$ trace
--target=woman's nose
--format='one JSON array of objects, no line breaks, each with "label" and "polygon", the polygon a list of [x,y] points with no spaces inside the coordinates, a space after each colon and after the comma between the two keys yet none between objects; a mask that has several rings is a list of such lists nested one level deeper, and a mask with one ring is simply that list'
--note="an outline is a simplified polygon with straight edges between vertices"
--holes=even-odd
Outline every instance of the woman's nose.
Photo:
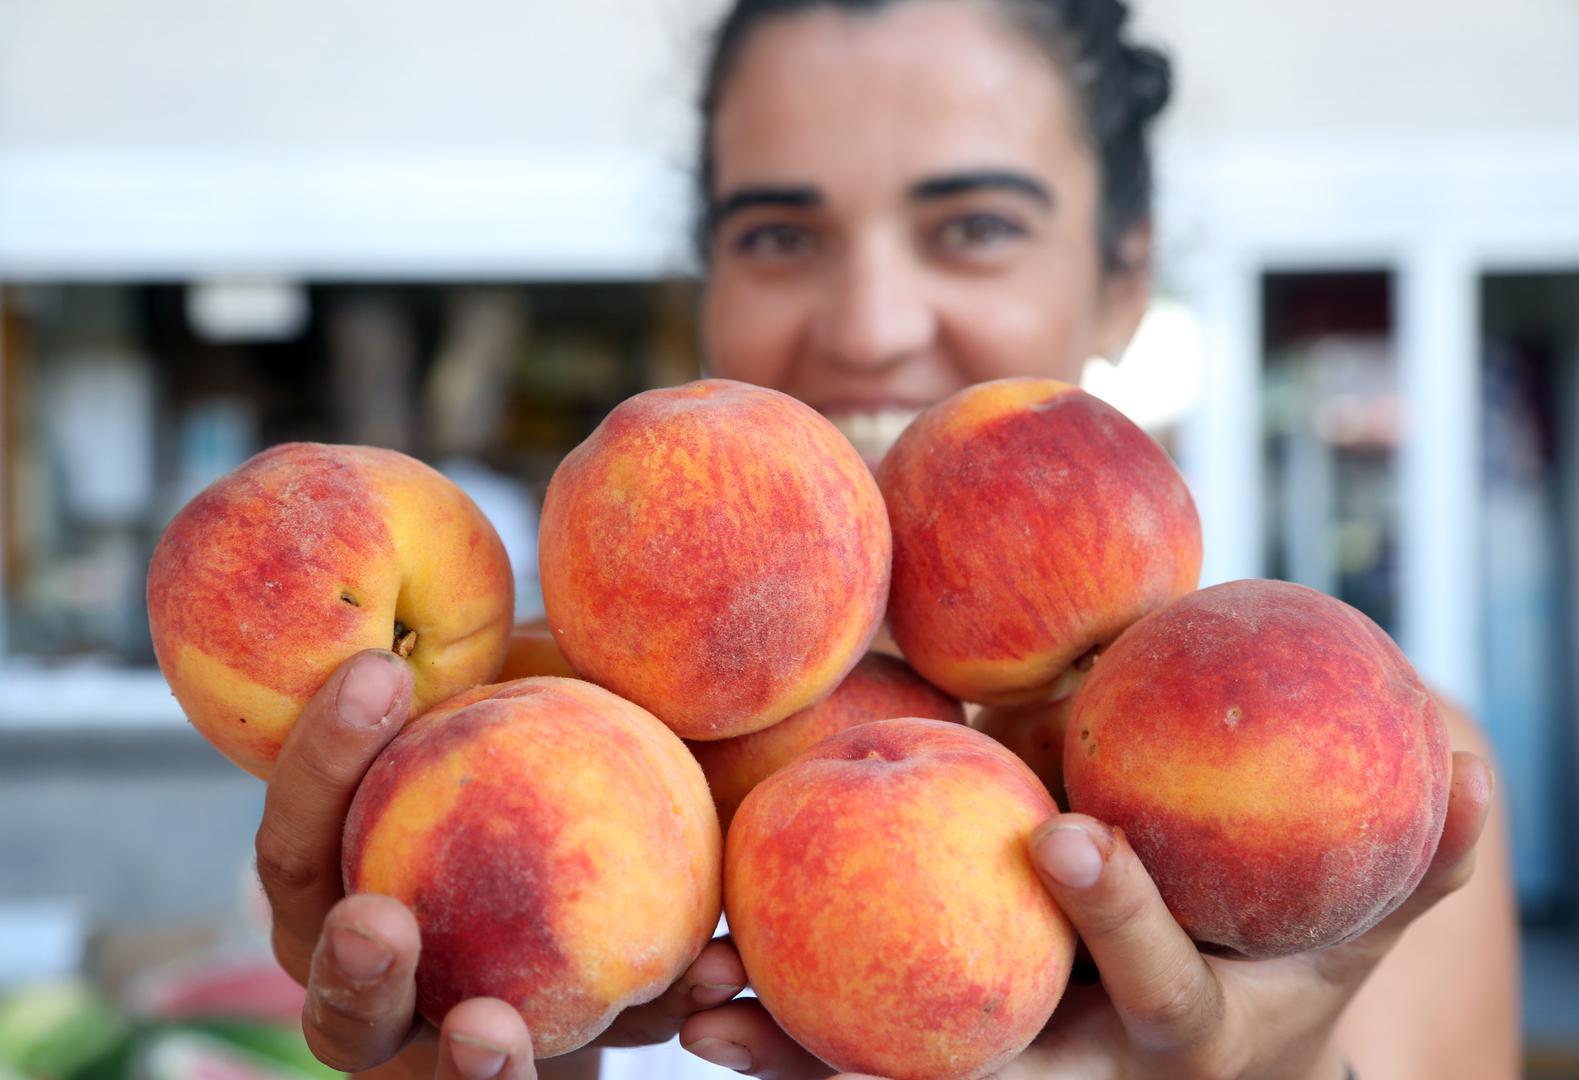
[{"label": "woman's nose", "polygon": [[911,255],[896,243],[871,242],[848,249],[829,281],[820,322],[819,345],[830,360],[849,366],[874,367],[889,366],[926,351],[933,343],[937,331],[936,316],[926,294],[924,278]]}]

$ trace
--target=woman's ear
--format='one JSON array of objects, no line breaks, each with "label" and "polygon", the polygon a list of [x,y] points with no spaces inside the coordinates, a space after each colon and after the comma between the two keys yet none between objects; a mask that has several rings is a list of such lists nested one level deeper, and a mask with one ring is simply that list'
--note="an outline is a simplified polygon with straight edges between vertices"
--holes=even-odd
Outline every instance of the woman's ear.
[{"label": "woman's ear", "polygon": [[1153,225],[1149,218],[1130,228],[1120,239],[1117,252],[1118,264],[1105,272],[1102,288],[1098,343],[1107,359],[1116,363],[1127,347],[1148,307],[1151,299],[1153,242]]}]

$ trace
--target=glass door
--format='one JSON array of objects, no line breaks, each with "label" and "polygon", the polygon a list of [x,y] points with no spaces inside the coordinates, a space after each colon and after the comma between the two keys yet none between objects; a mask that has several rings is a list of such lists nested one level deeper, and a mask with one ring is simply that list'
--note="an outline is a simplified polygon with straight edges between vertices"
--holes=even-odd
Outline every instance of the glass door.
[{"label": "glass door", "polygon": [[1543,922],[1572,914],[1576,893],[1576,806],[1571,777],[1579,761],[1575,734],[1579,719],[1579,682],[1576,678],[1575,600],[1579,593],[1579,401],[1579,274],[1499,274],[1483,279],[1481,542],[1482,719],[1499,755],[1511,817],[1516,881],[1525,917]]},{"label": "glass door", "polygon": [[1265,531],[1264,563],[1269,576],[1305,584],[1355,605],[1390,632],[1396,632],[1398,519],[1398,454],[1401,414],[1393,330],[1392,275],[1384,271],[1357,270],[1350,272],[1269,273],[1262,280],[1263,371],[1262,389]]}]

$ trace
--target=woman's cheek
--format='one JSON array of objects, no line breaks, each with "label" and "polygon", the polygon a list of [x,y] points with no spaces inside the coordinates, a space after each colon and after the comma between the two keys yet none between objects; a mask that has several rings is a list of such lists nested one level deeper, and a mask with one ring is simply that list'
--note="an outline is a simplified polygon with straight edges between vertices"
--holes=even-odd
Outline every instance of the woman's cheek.
[{"label": "woman's cheek", "polygon": [[704,367],[709,375],[780,389],[789,371],[794,339],[794,313],[785,296],[764,296],[759,289],[731,284],[726,281],[710,285],[703,308]]},{"label": "woman's cheek", "polygon": [[1044,287],[1040,300],[1018,296],[1006,291],[971,298],[951,307],[945,332],[962,372],[970,384],[1005,377],[1032,375],[1077,383],[1087,356],[1089,327]]}]

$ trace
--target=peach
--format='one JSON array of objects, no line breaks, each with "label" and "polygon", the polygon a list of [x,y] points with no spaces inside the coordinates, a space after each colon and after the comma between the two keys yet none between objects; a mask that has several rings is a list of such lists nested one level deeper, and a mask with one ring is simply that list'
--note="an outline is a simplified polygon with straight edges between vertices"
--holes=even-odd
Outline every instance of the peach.
[{"label": "peach", "polygon": [[1012,707],[990,707],[981,710],[971,722],[972,727],[995,739],[1024,761],[1044,784],[1059,807],[1068,807],[1068,801],[1063,782],[1063,758],[1066,732],[1074,696],[1067,696],[1050,703]]},{"label": "peach", "polygon": [[546,494],[539,545],[544,605],[560,648],[577,673],[647,708],[687,739],[725,738],[766,728],[828,694],[863,654],[881,622],[888,587],[891,541],[881,495],[857,452],[823,416],[783,393],[725,380],[703,380],[672,389],[647,391],[622,403],[557,468]]},{"label": "peach", "polygon": [[742,802],[726,838],[725,909],[735,943],[757,996],[780,1025],[807,1050],[838,1069],[904,1080],[981,1077],[1015,1057],[1045,1024],[1066,988],[1074,947],[1073,931],[1032,869],[1028,838],[1056,810],[1042,785],[1022,762],[989,738],[960,724],[905,718],[867,723],[827,738],[758,785]]},{"label": "peach", "polygon": [[894,559],[888,622],[906,660],[929,681],[963,700],[992,705],[1030,704],[1067,695],[1076,669],[1139,617],[1195,587],[1202,561],[1199,519],[1184,481],[1162,448],[1116,410],[1073,386],[1049,379],[1015,378],[977,384],[927,409],[904,431],[877,472],[893,529]]},{"label": "peach", "polygon": [[1399,905],[1419,882],[1434,854],[1445,820],[1451,769],[1449,744],[1432,698],[1393,641],[1362,613],[1319,592],[1281,581],[1238,581],[1196,592],[1137,622],[1104,653],[1075,699],[1065,746],[1065,779],[1072,808],[1123,829],[1179,923],[1205,950],[1254,959],[1329,947],[1361,935]]},{"label": "peach", "polygon": [[873,652],[861,659],[831,695],[768,728],[750,734],[709,742],[695,742],[688,744],[708,780],[723,828],[727,828],[741,801],[754,786],[802,752],[832,734],[869,721],[903,717],[916,717],[964,723],[963,705],[924,681],[899,659]]},{"label": "peach", "polygon": [[193,725],[235,764],[265,780],[302,707],[341,662],[364,648],[394,649],[409,663],[414,676],[413,716],[464,688],[493,679],[503,659],[512,616],[513,579],[504,548],[489,522],[465,494],[437,471],[398,452],[366,447],[292,443],[263,451],[195,497],[171,520],[153,554],[147,581],[148,618],[158,662],[175,696]]},{"label": "peach", "polygon": [[346,890],[392,895],[413,908],[423,943],[416,975],[418,1010],[436,1025],[459,1000],[492,995],[515,1005],[525,1020],[540,1058],[570,1052],[597,1037],[623,1008],[655,998],[679,976],[711,938],[720,910],[721,839],[705,779],[680,740],[648,712],[588,682],[541,676],[464,692],[408,725],[373,763],[356,795],[346,822],[343,857]]},{"label": "peach", "polygon": [[561,652],[544,616],[516,624],[511,633],[503,666],[497,678],[501,682],[536,676],[578,677]]}]

